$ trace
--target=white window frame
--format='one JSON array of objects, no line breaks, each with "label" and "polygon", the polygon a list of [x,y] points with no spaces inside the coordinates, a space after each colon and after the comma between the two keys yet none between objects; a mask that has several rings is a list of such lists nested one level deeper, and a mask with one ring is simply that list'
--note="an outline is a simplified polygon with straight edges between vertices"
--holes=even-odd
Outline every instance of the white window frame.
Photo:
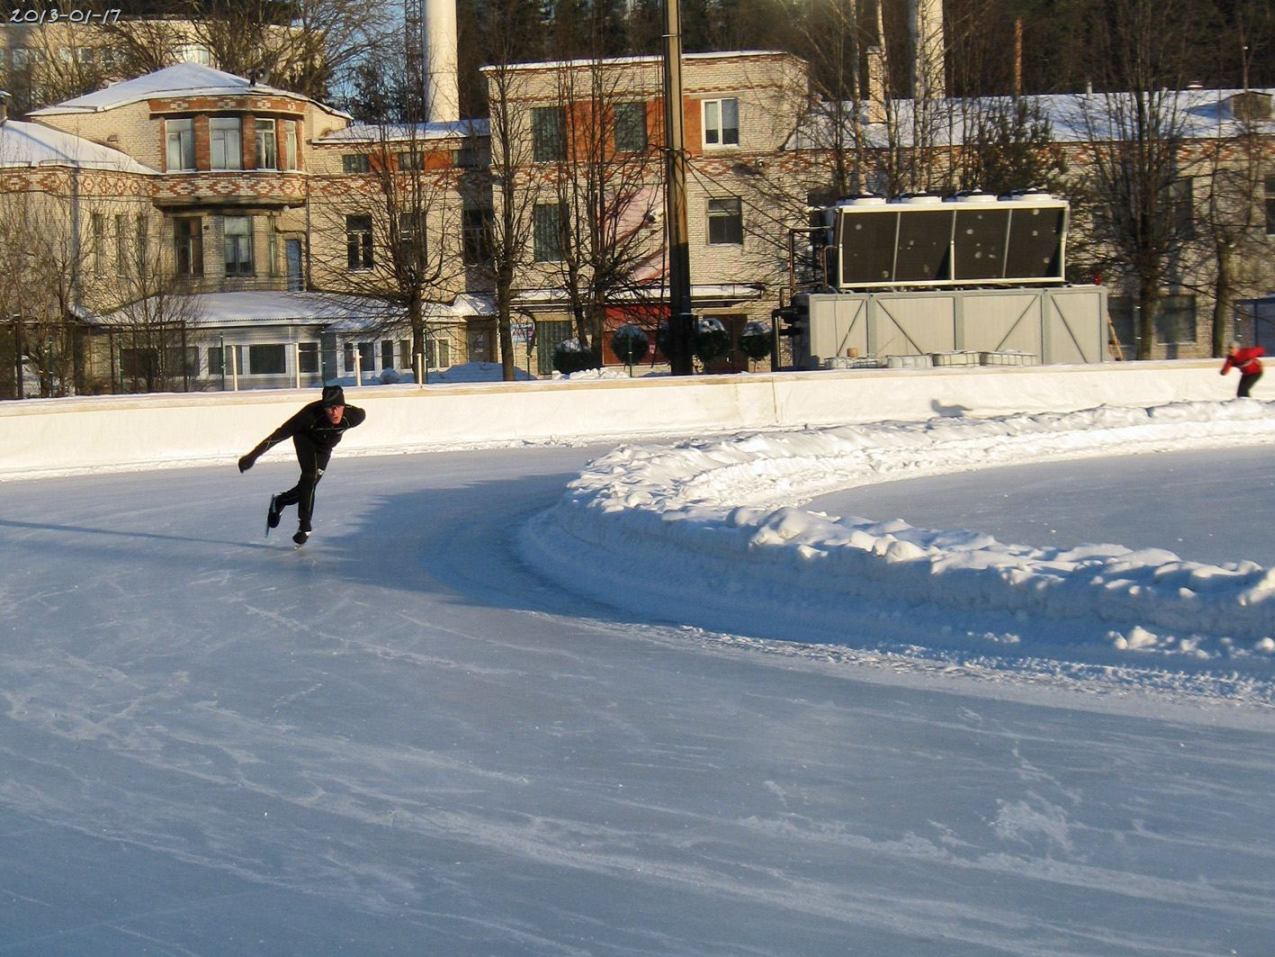
[{"label": "white window frame", "polygon": [[[702,133],[702,141],[705,149],[738,149],[740,144],[740,118],[739,101],[737,97],[720,97],[701,101]],[[726,114],[731,111],[734,113],[734,127],[726,126]],[[733,140],[727,141],[728,136],[733,133]]]},{"label": "white window frame", "polygon": [[278,170],[278,149],[276,124],[274,118],[268,119],[256,119],[255,124],[255,156],[257,169],[272,170]]},{"label": "white window frame", "polygon": [[195,170],[194,121],[190,118],[165,120],[166,142],[167,170],[171,172]]},{"label": "white window frame", "polygon": [[210,153],[210,169],[215,170],[242,170],[242,122],[239,117],[215,116],[209,119]]},{"label": "white window frame", "polygon": [[293,120],[286,120],[281,123],[283,134],[283,146],[282,153],[284,170],[292,171],[298,169],[297,133],[297,122]]}]

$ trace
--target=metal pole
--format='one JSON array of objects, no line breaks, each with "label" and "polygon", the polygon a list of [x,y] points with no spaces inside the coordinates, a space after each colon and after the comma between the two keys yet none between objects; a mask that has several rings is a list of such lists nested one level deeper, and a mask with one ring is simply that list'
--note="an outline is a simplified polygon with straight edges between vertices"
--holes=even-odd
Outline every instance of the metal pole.
[{"label": "metal pole", "polygon": [[239,376],[238,359],[239,347],[235,345],[230,346],[231,367],[232,381],[232,389],[237,392],[239,389]]},{"label": "metal pole", "polygon": [[692,373],[692,335],[693,325],[686,198],[686,164],[681,63],[682,49],[679,0],[664,0],[663,75],[665,127],[666,220],[669,273],[669,359],[673,375],[688,375]]},{"label": "metal pole", "polygon": [[293,351],[295,387],[299,390],[302,386],[301,379],[300,346],[299,341],[294,341],[293,345],[294,347]]}]

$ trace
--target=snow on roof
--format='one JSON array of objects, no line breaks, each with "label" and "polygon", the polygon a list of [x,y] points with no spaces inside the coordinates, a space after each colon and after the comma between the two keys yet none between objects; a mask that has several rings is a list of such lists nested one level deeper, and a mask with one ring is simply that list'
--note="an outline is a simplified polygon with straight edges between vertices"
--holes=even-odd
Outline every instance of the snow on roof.
[{"label": "snow on roof", "polygon": [[[515,71],[589,67],[596,66],[635,66],[661,63],[664,58],[660,55],[640,55],[627,57],[609,57],[600,59],[582,58],[568,60],[532,62],[511,64],[506,68]],[[786,57],[792,57],[792,54],[776,50],[751,51],[723,51],[682,54],[682,61]],[[503,69],[499,66],[490,65],[480,68],[480,72],[488,73]]]},{"label": "snow on roof", "polygon": [[151,174],[157,171],[138,162],[125,153],[78,136],[33,123],[9,120],[0,124],[0,168],[55,166],[67,166],[83,169],[94,169],[142,174]]},{"label": "snow on roof", "polygon": [[[293,92],[250,81],[242,77],[199,64],[181,63],[132,79],[109,85],[103,89],[30,112],[31,116],[100,112],[158,96],[183,95],[212,95],[249,92],[286,97],[307,102],[316,102],[309,98]],[[332,108],[324,106],[329,112],[340,113]]]},{"label": "snow on roof", "polygon": [[[1089,142],[1117,137],[1123,124],[1112,121],[1112,113],[1130,103],[1131,93],[1072,93],[1023,97],[1028,103],[1036,105],[1049,122],[1054,142]],[[908,146],[917,126],[925,127],[930,145],[960,144],[968,139],[980,118],[1013,102],[1010,98],[939,99],[930,103],[927,117],[918,116],[916,101],[909,99],[891,101],[899,135]],[[1176,124],[1187,139],[1231,138],[1240,134],[1247,127],[1232,115],[1232,98],[1245,93],[1275,97],[1275,89],[1244,90],[1228,89],[1189,89],[1168,94],[1163,106],[1166,117],[1177,115]],[[816,110],[807,116],[785,146],[789,149],[810,149],[828,145],[830,117]],[[871,122],[864,125],[869,148],[885,148],[889,142],[885,122]],[[1275,134],[1275,121],[1266,119],[1247,126],[1266,135]],[[848,103],[842,113],[851,122],[853,106]]]},{"label": "snow on roof", "polygon": [[419,124],[356,124],[324,134],[313,141],[318,144],[333,143],[373,143],[383,141],[422,141],[461,138],[474,136],[483,137],[489,135],[489,121],[485,119],[463,119],[455,121],[434,122]]},{"label": "snow on roof", "polygon": [[[186,325],[204,328],[231,328],[277,324],[329,326],[334,329],[362,329],[371,324],[406,320],[403,308],[374,297],[315,292],[256,291],[191,294],[186,312]],[[494,307],[489,297],[461,294],[451,304],[427,303],[424,310],[427,318],[458,319],[474,315],[494,315]],[[106,315],[84,315],[85,320],[97,326],[128,325],[135,315],[146,312],[135,304]]]}]

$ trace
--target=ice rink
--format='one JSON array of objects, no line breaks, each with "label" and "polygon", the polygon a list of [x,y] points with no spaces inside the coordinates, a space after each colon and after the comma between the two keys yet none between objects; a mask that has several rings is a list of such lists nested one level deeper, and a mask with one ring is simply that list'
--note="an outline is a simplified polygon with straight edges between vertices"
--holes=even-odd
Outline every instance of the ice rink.
[{"label": "ice rink", "polygon": [[[662,608],[622,613],[544,581],[518,559],[513,539],[601,449],[543,448],[335,459],[320,487],[313,542],[296,552],[283,533],[262,539],[266,499],[295,479],[290,457],[277,453],[241,477],[232,466],[8,483],[0,487],[0,753],[0,955],[679,955],[1250,955],[1267,955],[1275,935],[1275,840],[1268,825],[1275,784],[1275,714],[1255,704],[1072,681],[1013,681],[845,647],[839,653],[670,619]],[[852,504],[921,523],[981,520],[988,500],[1038,491],[999,510],[1062,536],[1134,534],[1111,523],[1134,512],[1145,463],[1083,462],[1114,491],[1058,506],[1070,524],[1042,512],[1082,478],[1058,463],[1017,482],[1008,470],[859,489]],[[1268,547],[1273,507],[1268,450],[1177,461],[1177,476],[1208,483],[1200,519],[1165,529],[1187,552],[1243,540]],[[717,583],[685,581],[688,596]]]}]

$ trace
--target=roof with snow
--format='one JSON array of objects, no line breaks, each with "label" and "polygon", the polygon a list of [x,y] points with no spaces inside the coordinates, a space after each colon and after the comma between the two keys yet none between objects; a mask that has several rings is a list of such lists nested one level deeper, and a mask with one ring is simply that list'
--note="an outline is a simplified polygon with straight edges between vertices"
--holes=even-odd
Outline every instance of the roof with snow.
[{"label": "roof with snow", "polygon": [[[339,330],[358,330],[374,324],[407,320],[403,308],[386,301],[371,297],[308,291],[255,291],[193,294],[187,298],[189,309],[182,309],[187,325],[202,328],[238,328],[276,324],[324,326]],[[452,303],[425,303],[426,318],[458,320],[468,316],[494,314],[494,307],[489,297],[461,294]],[[86,322],[102,326],[125,326],[147,311],[144,302],[125,307],[107,315],[83,315]]]},{"label": "roof with snow", "polygon": [[458,121],[436,122],[417,124],[357,124],[319,136],[313,141],[318,144],[371,143],[386,141],[425,141],[474,137],[485,137],[489,135],[489,121],[485,119],[463,119]]},{"label": "roof with snow", "polygon": [[8,120],[0,124],[0,168],[31,167],[55,167],[59,166],[141,174],[151,174],[157,171],[136,161],[125,153],[80,137],[35,123]]},{"label": "roof with snow", "polygon": [[[1118,138],[1129,123],[1118,120],[1119,115],[1129,115],[1134,101],[1128,92],[1074,93],[1022,97],[1024,101],[1037,106],[1050,123],[1052,138],[1059,143],[1093,142]],[[1275,136],[1275,120],[1267,119],[1245,122],[1233,115],[1234,98],[1247,94],[1275,98],[1275,88],[1243,91],[1236,89],[1189,89],[1165,94],[1163,113],[1186,139],[1234,138],[1247,130]],[[931,100],[925,115],[918,114],[917,101],[906,99],[890,101],[902,145],[911,145],[918,127],[924,128],[929,145],[961,144],[971,137],[980,120],[1013,104],[1010,97]],[[815,109],[805,118],[787,144],[787,149],[817,149],[833,141],[830,134],[831,117]],[[890,143],[885,122],[865,122],[863,127],[869,148],[884,148]],[[854,111],[849,103],[842,112],[849,125]],[[860,104],[861,116],[867,106]]]},{"label": "roof with snow", "polygon": [[315,103],[327,111],[344,116],[341,112],[300,94],[266,85],[201,64],[181,63],[132,79],[112,84],[103,89],[30,112],[31,116],[100,112],[159,96],[184,95],[217,95],[257,93]]},{"label": "roof with snow", "polygon": [[[583,58],[567,60],[518,63],[510,64],[506,67],[491,65],[481,67],[480,72],[488,73],[506,69],[517,71],[591,67],[596,66],[636,66],[662,63],[663,55],[640,55],[631,57]],[[750,50],[746,51],[720,51],[683,54],[681,59],[686,62],[711,60],[761,58],[774,58],[779,57],[800,59],[793,54],[776,50]]]}]

